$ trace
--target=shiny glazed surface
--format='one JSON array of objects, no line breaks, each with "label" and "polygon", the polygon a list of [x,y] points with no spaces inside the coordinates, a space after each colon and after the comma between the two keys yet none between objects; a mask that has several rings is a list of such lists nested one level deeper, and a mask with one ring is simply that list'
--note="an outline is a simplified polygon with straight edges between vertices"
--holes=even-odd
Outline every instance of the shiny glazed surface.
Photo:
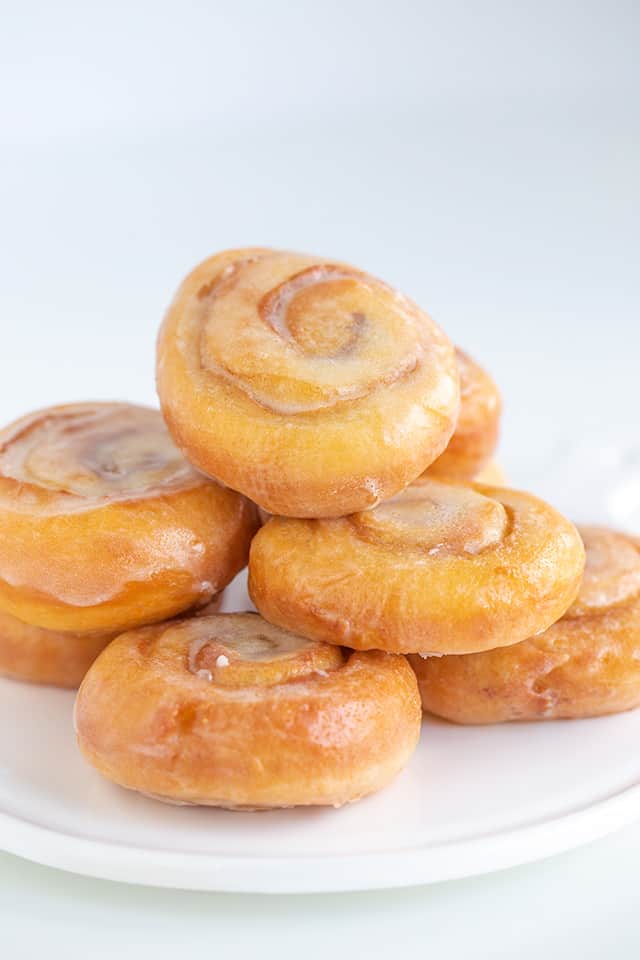
[{"label": "shiny glazed surface", "polygon": [[267,624],[258,614],[220,614],[158,625],[123,634],[103,652],[86,676],[78,695],[75,714],[79,745],[87,760],[107,777],[124,786],[175,802],[255,808],[301,805],[340,805],[383,787],[402,768],[417,745],[420,727],[420,707],[416,681],[406,659],[378,652],[362,654],[301,638]]},{"label": "shiny glazed surface", "polygon": [[[42,685],[75,689],[79,686],[88,669],[98,655],[118,634],[113,632],[103,633],[79,633],[51,630],[26,624],[0,610],[0,675],[13,680]],[[224,592],[194,614],[202,616],[217,612]]]},{"label": "shiny glazed surface", "polygon": [[454,432],[446,449],[431,465],[424,474],[429,477],[461,481],[477,479],[478,475],[489,462],[497,446],[502,408],[501,396],[496,383],[485,370],[460,348],[456,348],[456,356],[460,377],[460,409]]},{"label": "shiny glazed surface", "polygon": [[507,648],[464,656],[423,660],[413,657],[411,661],[418,676],[424,709],[459,723],[491,723],[509,721],[585,717],[620,712],[640,705],[640,551],[637,539],[600,527],[579,527],[586,549],[586,567],[579,593],[574,603],[562,618],[543,633]]},{"label": "shiny glazed surface", "polygon": [[514,643],[546,628],[564,613],[575,597],[584,564],[584,548],[575,527],[550,506],[527,493],[476,484],[466,486],[425,479],[373,510],[334,520],[270,519],[252,541],[249,566],[249,590],[256,606],[269,621],[307,636],[360,649],[384,649],[396,652],[463,653]]},{"label": "shiny glazed surface", "polygon": [[206,602],[229,582],[246,561],[249,542],[257,523],[255,508],[239,495],[224,489],[192,469],[174,445],[158,411],[126,404],[92,403],[55,407],[31,414],[0,432],[0,609],[25,622],[48,629],[76,632],[113,632],[167,617]]},{"label": "shiny glazed surface", "polygon": [[247,495],[269,513],[297,516],[336,516],[366,508],[402,489],[442,452],[453,431],[459,400],[458,374],[453,347],[439,327],[417,306],[384,283],[348,265],[299,254],[249,248],[217,254],[198,266],[184,281],[167,313],[158,341],[157,384],[163,412],[178,445],[199,469]]}]

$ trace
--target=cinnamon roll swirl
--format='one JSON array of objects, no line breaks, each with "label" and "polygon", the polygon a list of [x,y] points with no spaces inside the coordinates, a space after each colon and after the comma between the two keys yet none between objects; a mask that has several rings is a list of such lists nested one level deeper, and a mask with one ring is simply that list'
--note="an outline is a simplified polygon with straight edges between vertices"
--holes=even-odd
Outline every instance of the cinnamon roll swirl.
[{"label": "cinnamon roll swirl", "polygon": [[475,484],[466,486],[426,479],[372,510],[333,520],[269,519],[252,542],[249,564],[249,590],[256,606],[268,621],[314,639],[343,644],[358,649],[378,649],[403,653],[465,653],[511,644],[547,628],[563,614],[575,597],[584,565],[584,549],[576,528],[551,507],[527,493]]},{"label": "cinnamon roll swirl", "polygon": [[258,524],[255,507],[238,494],[226,490],[194,470],[175,448],[158,411],[126,404],[88,403],[54,407],[27,416],[0,432],[0,609],[23,622],[55,631],[111,633],[171,616],[209,601],[245,565],[250,539]]},{"label": "cinnamon roll swirl", "polygon": [[305,255],[261,249],[222,252],[199,265],[183,282],[161,328],[158,345],[157,385],[164,416],[180,449],[200,470],[245,494],[269,513],[304,517],[341,515],[369,507],[401,490],[440,455],[452,435],[459,402],[458,372],[452,345],[436,324],[412,302],[382,282],[350,266]]},{"label": "cinnamon roll swirl", "polygon": [[100,655],[84,679],[76,701],[75,720],[79,746],[86,759],[107,778],[123,786],[170,801],[235,808],[268,808],[301,805],[339,805],[355,800],[386,785],[406,763],[418,742],[421,713],[416,680],[405,658],[379,652],[359,653],[304,639],[270,625],[256,614],[222,614],[139,629],[121,635]]}]

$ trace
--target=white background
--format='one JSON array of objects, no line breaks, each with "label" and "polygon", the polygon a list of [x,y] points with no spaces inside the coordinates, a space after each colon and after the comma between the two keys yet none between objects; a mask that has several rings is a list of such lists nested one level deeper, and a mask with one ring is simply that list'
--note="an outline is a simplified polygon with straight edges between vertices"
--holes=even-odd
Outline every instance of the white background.
[{"label": "white background", "polygon": [[[502,458],[517,484],[533,484],[563,505],[580,502],[581,477],[564,477],[558,490],[535,469],[543,451],[574,441],[592,450],[597,470],[609,430],[617,435],[638,425],[640,142],[639,80],[640,14],[636,2],[344,2],[97,3],[0,1],[0,396],[3,421],[37,406],[77,399],[116,398],[153,402],[153,339],[163,310],[183,274],[198,260],[222,247],[261,244],[307,250],[345,259],[384,277],[418,300],[452,335],[490,368],[503,388],[506,408]],[[408,891],[305,898],[262,898],[149,891],[72,877],[0,856],[0,943],[15,941],[9,956],[109,956],[135,944],[138,956],[162,957],[201,950],[248,956],[324,955],[328,950],[377,956],[405,948],[447,957],[638,956],[637,880],[640,828],[573,854],[487,878]]]}]

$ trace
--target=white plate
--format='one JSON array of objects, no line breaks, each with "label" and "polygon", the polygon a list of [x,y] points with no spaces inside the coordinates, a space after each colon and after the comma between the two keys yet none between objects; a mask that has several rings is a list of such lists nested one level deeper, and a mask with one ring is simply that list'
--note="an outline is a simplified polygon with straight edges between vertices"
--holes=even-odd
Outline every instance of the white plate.
[{"label": "white plate", "polygon": [[[346,808],[244,813],[165,805],[111,785],[85,764],[76,749],[72,726],[73,694],[0,680],[0,847],[35,861],[93,876],[152,885],[211,890],[266,892],[315,892],[381,888],[430,882],[480,873],[544,857],[595,838],[640,817],[640,712],[594,720],[471,728],[425,719],[420,746],[406,770],[383,792]],[[248,607],[241,577],[226,606]]]},{"label": "white plate", "polygon": [[[262,892],[317,892],[382,888],[423,883],[472,875],[538,859],[597,838],[640,817],[640,711],[592,720],[466,728],[425,719],[422,740],[407,769],[383,792],[346,808],[244,813],[164,805],[109,784],[83,762],[75,746],[72,725],[73,694],[0,680],[0,847],[35,861],[93,876],[152,885],[195,889]],[[619,457],[590,437],[587,473],[578,447],[568,456],[548,457],[531,486],[544,492],[563,491],[567,502],[558,504],[598,520],[638,527],[639,458],[624,452]],[[227,593],[226,609],[249,607],[242,575]],[[590,476],[590,494],[579,481],[561,482],[569,462],[579,477]]]}]

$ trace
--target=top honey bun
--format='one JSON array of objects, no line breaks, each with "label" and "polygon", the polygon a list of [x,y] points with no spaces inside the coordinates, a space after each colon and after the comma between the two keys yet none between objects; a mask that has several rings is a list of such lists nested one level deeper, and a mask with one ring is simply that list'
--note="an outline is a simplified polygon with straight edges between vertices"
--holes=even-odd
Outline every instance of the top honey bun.
[{"label": "top honey bun", "polygon": [[259,248],[225,251],[204,261],[185,278],[167,313],[158,339],[157,384],[163,414],[173,437],[187,459],[201,471],[246,496],[270,513],[296,517],[335,517],[366,509],[399,492],[428,468],[446,448],[457,422],[460,399],[459,368],[454,347],[440,327],[413,302],[380,280],[349,265],[317,257]]}]

